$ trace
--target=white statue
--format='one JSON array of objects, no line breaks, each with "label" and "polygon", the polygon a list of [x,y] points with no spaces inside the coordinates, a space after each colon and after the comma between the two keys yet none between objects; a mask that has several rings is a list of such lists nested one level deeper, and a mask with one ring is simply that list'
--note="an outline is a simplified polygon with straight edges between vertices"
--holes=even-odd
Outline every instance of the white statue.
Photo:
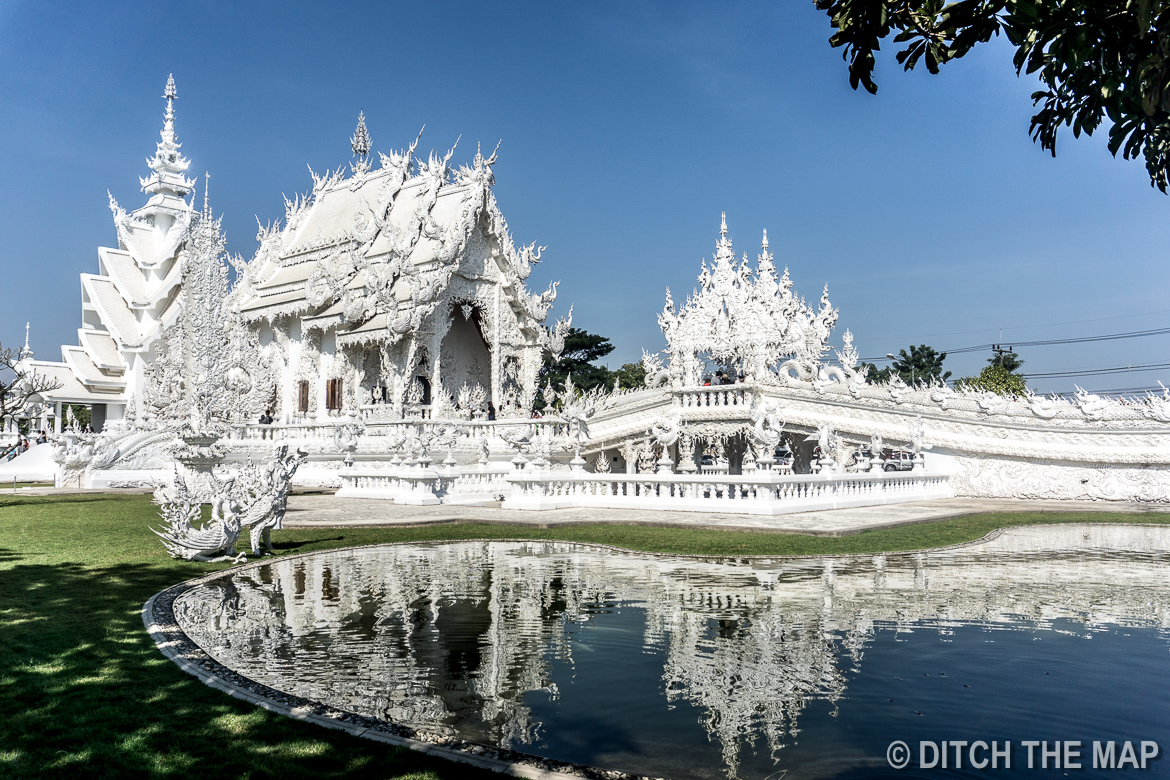
[{"label": "white statue", "polygon": [[236,554],[234,547],[243,528],[250,528],[251,554],[258,555],[271,551],[270,531],[280,528],[287,506],[288,492],[297,469],[308,457],[304,449],[289,454],[287,445],[280,445],[270,462],[263,469],[249,463],[226,480],[215,479],[211,501],[212,519],[198,528],[193,524],[199,520],[201,501],[191,493],[182,474],[177,472],[172,485],[159,487],[154,493],[164,525],[161,530],[150,529],[159,536],[172,557],[193,561],[241,561],[245,554]]}]

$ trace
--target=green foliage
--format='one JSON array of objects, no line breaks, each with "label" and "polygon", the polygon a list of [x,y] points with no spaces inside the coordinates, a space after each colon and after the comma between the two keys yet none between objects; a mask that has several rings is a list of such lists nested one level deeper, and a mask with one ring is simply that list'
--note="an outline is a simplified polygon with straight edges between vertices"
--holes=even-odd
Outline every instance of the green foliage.
[{"label": "green foliage", "polygon": [[1017,373],[1024,363],[1015,352],[1006,352],[988,359],[988,364],[1001,366],[1010,373]]},{"label": "green foliage", "polygon": [[816,0],[817,9],[826,11],[836,31],[829,40],[833,47],[843,47],[853,89],[863,86],[871,94],[878,90],[872,75],[881,41],[893,35],[893,42],[906,45],[895,57],[907,71],[923,62],[930,73],[938,73],[940,65],[963,56],[1002,32],[1016,50],[1013,61],[1017,74],[1036,74],[1045,88],[1031,95],[1038,112],[1032,118],[1028,133],[1055,157],[1058,130],[1070,126],[1075,137],[1090,135],[1106,120],[1110,123],[1108,147],[1114,156],[1120,151],[1126,160],[1144,156],[1151,184],[1167,193],[1167,170],[1170,163],[1170,0],[965,0],[945,4],[940,0]]},{"label": "green foliage", "polygon": [[607,338],[578,328],[571,328],[566,336],[564,349],[559,360],[552,361],[551,356],[546,354],[544,363],[539,373],[539,383],[543,386],[545,382],[551,382],[554,387],[561,388],[567,378],[571,373],[574,386],[581,390],[586,391],[599,386],[612,384],[611,373],[603,366],[593,365],[595,361],[613,351],[614,347]]},{"label": "green foliage", "polygon": [[893,362],[891,367],[893,372],[897,373],[906,384],[913,385],[918,383],[945,382],[951,375],[950,371],[943,372],[943,363],[947,355],[946,352],[939,353],[932,347],[925,345],[914,346],[910,345],[908,354],[906,349],[899,350],[898,356]]},{"label": "green foliage", "polygon": [[612,372],[612,376],[618,381],[618,386],[622,389],[636,389],[644,386],[646,377],[645,368],[641,362],[623,364],[617,371]]},{"label": "green foliage", "polygon": [[979,391],[986,391],[1005,396],[1023,397],[1027,392],[1026,382],[1023,377],[1010,371],[1005,367],[995,364],[984,367],[977,377],[966,377],[956,380],[955,388],[967,388]]},{"label": "green foliage", "polygon": [[864,373],[867,381],[872,384],[884,384],[890,381],[893,375],[893,371],[890,367],[886,367],[879,369],[875,364],[862,362],[859,367],[859,372]]}]

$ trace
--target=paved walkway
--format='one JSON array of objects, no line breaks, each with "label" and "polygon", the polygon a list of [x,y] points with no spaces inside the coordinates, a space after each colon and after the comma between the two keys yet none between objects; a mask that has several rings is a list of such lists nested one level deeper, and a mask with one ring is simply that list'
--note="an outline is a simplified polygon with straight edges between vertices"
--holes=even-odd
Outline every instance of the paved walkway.
[{"label": "paved walkway", "polygon": [[641,524],[665,527],[681,527],[840,536],[867,530],[915,524],[983,512],[1170,512],[1170,507],[1163,505],[1118,504],[1094,502],[1004,500],[954,498],[885,506],[820,511],[769,517],[721,514],[603,509],[570,509],[539,511],[504,510],[498,506],[466,507],[443,505],[422,507],[398,505],[382,500],[304,494],[289,497],[285,527],[407,526],[457,522],[481,522],[528,525],[539,528],[583,524]]}]

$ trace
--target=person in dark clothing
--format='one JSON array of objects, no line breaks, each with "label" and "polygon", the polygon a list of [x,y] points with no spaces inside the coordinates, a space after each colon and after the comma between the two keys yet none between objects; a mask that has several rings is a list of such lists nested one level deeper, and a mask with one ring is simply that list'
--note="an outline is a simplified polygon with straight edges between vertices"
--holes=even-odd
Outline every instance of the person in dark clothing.
[{"label": "person in dark clothing", "polygon": [[272,410],[269,408],[262,414],[259,419],[259,424],[265,425],[269,425],[273,423],[273,418],[271,415]]},{"label": "person in dark clothing", "polygon": [[496,419],[496,410],[493,403],[489,401],[487,408],[487,420],[491,421]]}]

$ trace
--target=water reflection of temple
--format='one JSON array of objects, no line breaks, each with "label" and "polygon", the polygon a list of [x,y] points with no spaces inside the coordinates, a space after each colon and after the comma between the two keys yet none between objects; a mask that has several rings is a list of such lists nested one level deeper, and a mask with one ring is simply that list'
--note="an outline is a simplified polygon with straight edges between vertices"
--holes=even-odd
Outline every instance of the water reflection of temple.
[{"label": "water reflection of temple", "polygon": [[225,664],[271,686],[368,715],[519,749],[535,740],[540,729],[524,699],[533,690],[557,696],[552,664],[574,664],[572,634],[616,606],[641,608],[645,614],[644,645],[663,656],[662,686],[668,700],[698,706],[708,735],[720,744],[727,769],[734,775],[740,751],[750,743],[774,753],[784,744],[809,700],[842,698],[848,670],[859,665],[876,629],[947,631],[969,622],[1004,629],[1027,621],[1049,628],[1062,618],[1079,622],[1087,633],[1106,625],[1170,627],[1170,579],[1163,568],[1170,548],[1170,529],[1151,527],[1068,526],[1014,530],[983,546],[925,554],[767,562],[716,563],[601,551],[553,543],[467,542],[343,551],[285,561],[244,571],[183,595],[174,606],[186,633]]}]

